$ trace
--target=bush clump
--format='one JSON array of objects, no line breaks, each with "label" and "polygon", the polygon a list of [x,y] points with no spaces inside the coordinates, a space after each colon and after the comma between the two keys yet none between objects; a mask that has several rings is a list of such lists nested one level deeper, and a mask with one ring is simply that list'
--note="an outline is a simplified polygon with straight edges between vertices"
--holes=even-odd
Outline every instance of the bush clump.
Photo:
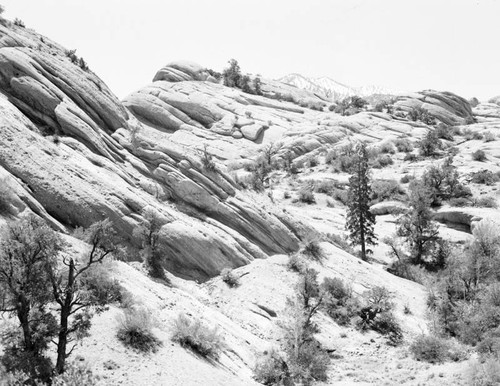
[{"label": "bush clump", "polygon": [[447,342],[443,339],[436,336],[430,335],[421,335],[416,338],[410,347],[410,351],[413,355],[416,360],[420,361],[424,361],[432,363],[440,363],[446,360],[448,356],[448,350],[449,346]]},{"label": "bush clump", "polygon": [[399,138],[395,140],[395,145],[398,152],[405,152],[405,153],[413,151],[413,146],[411,142],[406,138]]},{"label": "bush clump", "polygon": [[473,160],[482,162],[486,160],[487,159],[486,154],[483,150],[480,149],[472,153],[472,156]]},{"label": "bush clump", "polygon": [[64,373],[61,374],[54,377],[51,384],[53,386],[95,386],[99,384],[99,377],[93,374],[91,370],[87,367],[76,363],[69,363],[66,368]]},{"label": "bush clump", "polygon": [[306,242],[302,250],[302,252],[305,256],[317,261],[320,262],[324,259],[324,253],[320,245],[318,240],[311,240],[307,242]]},{"label": "bush clump", "polygon": [[290,254],[289,257],[287,264],[288,269],[303,274],[307,268],[307,263],[305,259],[303,258],[298,254]]},{"label": "bush clump", "polygon": [[493,185],[500,180],[499,176],[488,170],[482,170],[480,171],[471,173],[471,182],[478,184]]},{"label": "bush clump", "polygon": [[217,359],[223,347],[223,339],[221,336],[217,327],[211,328],[202,323],[200,319],[191,319],[181,312],[174,322],[172,340],[181,344],[181,346],[189,348],[204,357],[210,357],[214,359]]},{"label": "bush clump", "polygon": [[372,183],[372,190],[373,194],[372,199],[372,203],[376,203],[381,202],[387,200],[402,200],[405,196],[405,192],[396,180],[374,180]]},{"label": "bush clump", "polygon": [[325,298],[324,303],[324,307],[327,314],[340,325],[345,326],[349,325],[353,317],[358,313],[360,305],[358,301],[352,295],[352,289],[345,284],[340,278],[330,278],[326,277],[321,286]]},{"label": "bush clump", "polygon": [[311,204],[315,203],[316,202],[314,194],[311,188],[309,187],[303,187],[299,192],[299,201],[304,203]]},{"label": "bush clump", "polygon": [[419,151],[421,156],[427,157],[431,157],[436,155],[438,150],[442,148],[442,145],[435,131],[436,130],[429,130],[426,135],[419,143]]},{"label": "bush clump", "polygon": [[256,381],[264,385],[280,385],[288,378],[287,373],[287,365],[283,358],[277,351],[273,349],[268,352],[264,352],[264,356],[258,360],[256,366],[254,370],[254,377]]},{"label": "bush clump", "polygon": [[224,282],[230,287],[235,287],[239,286],[240,282],[239,281],[239,277],[235,272],[228,268],[224,268],[221,272],[220,274],[222,278],[223,282]]},{"label": "bush clump", "polygon": [[154,326],[154,321],[149,310],[141,307],[132,307],[124,310],[123,314],[118,319],[120,325],[117,335],[118,339],[127,346],[141,352],[155,352],[162,343],[153,335],[152,330]]},{"label": "bush clump", "polygon": [[389,154],[380,154],[372,163],[372,167],[375,168],[383,168],[387,166],[392,165],[394,162],[392,158]]}]

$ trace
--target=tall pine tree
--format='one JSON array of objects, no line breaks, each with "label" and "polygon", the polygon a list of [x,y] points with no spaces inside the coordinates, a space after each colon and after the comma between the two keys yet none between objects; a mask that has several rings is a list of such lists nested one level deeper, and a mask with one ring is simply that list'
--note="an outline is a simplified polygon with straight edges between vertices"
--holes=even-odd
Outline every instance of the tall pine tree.
[{"label": "tall pine tree", "polygon": [[370,170],[368,162],[368,152],[365,144],[359,143],[356,148],[355,161],[352,168],[352,175],[349,180],[348,208],[346,225],[352,245],[361,245],[361,258],[366,261],[368,254],[373,252],[365,247],[368,245],[376,245],[376,237],[374,233],[375,216],[370,211],[370,204],[372,193],[370,182]]}]

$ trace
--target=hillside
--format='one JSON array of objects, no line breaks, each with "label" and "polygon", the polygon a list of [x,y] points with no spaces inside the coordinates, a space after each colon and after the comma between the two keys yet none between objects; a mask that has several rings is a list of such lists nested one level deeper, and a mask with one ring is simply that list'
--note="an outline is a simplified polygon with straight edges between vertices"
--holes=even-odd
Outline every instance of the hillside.
[{"label": "hillside", "polygon": [[[407,208],[410,179],[420,178],[430,166],[441,165],[451,153],[461,183],[470,187],[474,199],[489,197],[490,207],[481,207],[471,200],[461,207],[448,200],[431,212],[439,224],[439,236],[457,246],[472,239],[471,231],[484,219],[498,220],[498,179],[489,184],[474,182],[474,173],[486,170],[498,176],[500,172],[500,107],[494,103],[484,103],[472,108],[467,100],[453,93],[428,90],[398,96],[391,105],[379,112],[363,107],[342,115],[328,110],[328,101],[322,90],[300,85],[305,90],[278,81],[262,79],[262,95],[249,94],[216,81],[203,66],[189,62],[173,62],[158,70],[151,82],[120,101],[83,59],[33,30],[1,20],[0,37],[0,225],[7,225],[34,212],[70,242],[70,255],[85,253],[85,246],[72,234],[77,229],[108,218],[128,251],[105,265],[104,271],[123,288],[131,305],[144,308],[154,321],[153,333],[162,342],[157,351],[145,354],[129,349],[116,336],[126,306],[114,303],[93,318],[90,333],[76,348],[70,357],[88,366],[104,385],[255,385],[254,368],[273,348],[281,350],[291,318],[288,300],[297,296],[296,287],[304,275],[289,268],[291,255],[307,256],[304,250],[314,240],[322,251],[323,259],[308,259],[309,267],[316,269],[320,283],[325,277],[342,279],[352,291],[351,297],[366,301],[366,292],[381,286],[389,290],[394,316],[401,327],[402,339],[396,346],[389,344],[386,337],[373,330],[361,331],[353,324],[341,325],[322,311],[315,315],[317,341],[326,349],[331,360],[327,370],[328,379],[314,384],[367,385],[469,385],[469,368],[478,355],[467,345],[467,358],[435,364],[414,360],[408,349],[415,338],[433,329],[427,305],[429,287],[387,272],[396,259],[386,238],[395,234],[400,209]],[[345,195],[350,174],[338,167],[342,152],[357,141],[364,141],[374,155],[372,181],[394,181],[400,193],[390,192],[372,206],[378,243],[369,262],[361,261],[347,244]],[[206,358],[171,340],[175,321],[181,313],[215,327],[223,342],[218,358]],[[150,278],[142,260],[142,241],[135,231],[148,221],[148,212],[158,218],[157,246],[168,281]],[[438,139],[443,145],[433,157],[419,157],[418,146],[428,133],[441,126],[451,137]],[[220,275],[224,268],[232,269],[240,284],[231,288]],[[6,332],[13,319],[4,317],[0,325]],[[258,175],[264,157],[270,161],[263,175]],[[304,190],[312,194],[315,200],[302,200]],[[397,140],[405,140],[406,150],[397,149]],[[484,150],[484,158],[478,161],[472,154]],[[332,90],[330,84],[314,82],[322,88]],[[419,119],[411,120],[411,113],[420,111]],[[422,116],[433,118],[424,124]]]}]

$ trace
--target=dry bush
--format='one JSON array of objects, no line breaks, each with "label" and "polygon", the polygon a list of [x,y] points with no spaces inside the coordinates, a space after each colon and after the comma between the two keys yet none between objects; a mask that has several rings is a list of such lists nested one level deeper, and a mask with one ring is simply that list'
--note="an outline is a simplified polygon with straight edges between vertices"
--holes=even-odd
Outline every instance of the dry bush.
[{"label": "dry bush", "polygon": [[11,203],[13,196],[12,192],[6,182],[6,178],[1,178],[0,181],[0,215],[9,214],[10,214],[11,208]]},{"label": "dry bush", "polygon": [[190,349],[204,357],[209,357],[217,359],[224,346],[223,339],[217,327],[211,328],[202,323],[200,319],[191,319],[181,312],[174,322],[172,340],[181,344],[181,346],[190,348]]},{"label": "dry bush", "polygon": [[229,268],[224,268],[221,272],[220,274],[223,281],[230,287],[235,287],[239,286],[239,276]]},{"label": "dry bush", "polygon": [[118,339],[127,346],[141,352],[155,352],[162,343],[153,335],[152,330],[155,325],[155,322],[151,314],[151,311],[141,307],[133,307],[124,310],[122,315],[118,316],[119,328],[117,335]]},{"label": "dry bush", "polygon": [[472,156],[473,160],[481,162],[485,161],[487,159],[486,154],[483,150],[480,149],[472,153]]},{"label": "dry bush", "polygon": [[324,253],[320,245],[318,240],[311,240],[306,242],[302,250],[303,255],[316,261],[320,262],[325,258]]},{"label": "dry bush", "polygon": [[93,374],[91,370],[86,366],[75,363],[69,363],[66,368],[64,373],[56,376],[52,380],[52,386],[94,386],[99,384],[99,377]]},{"label": "dry bush", "polygon": [[497,358],[490,358],[483,362],[477,361],[472,362],[468,370],[469,385],[473,386],[495,386],[500,384],[500,360]]},{"label": "dry bush", "polygon": [[307,261],[298,254],[290,254],[289,257],[287,264],[287,268],[293,271],[295,271],[301,274],[303,274],[306,270],[308,268]]},{"label": "dry bush", "polygon": [[448,355],[448,343],[443,339],[436,336],[430,335],[419,335],[410,346],[410,350],[416,360],[420,361],[424,361],[432,363],[439,363],[443,362],[447,359]]},{"label": "dry bush", "polygon": [[404,138],[399,138],[395,140],[395,144],[396,148],[399,152],[405,152],[405,153],[413,151],[413,145],[408,139]]},{"label": "dry bush", "polygon": [[273,349],[268,352],[264,352],[264,356],[259,359],[254,370],[254,377],[256,381],[264,385],[279,385],[283,382],[288,378],[286,362],[276,350]]}]

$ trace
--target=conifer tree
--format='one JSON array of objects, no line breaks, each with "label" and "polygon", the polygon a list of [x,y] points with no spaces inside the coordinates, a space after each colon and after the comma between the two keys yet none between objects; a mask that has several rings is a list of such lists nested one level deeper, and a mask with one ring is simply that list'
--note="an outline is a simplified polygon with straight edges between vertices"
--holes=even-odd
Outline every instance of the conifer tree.
[{"label": "conifer tree", "polygon": [[348,230],[352,245],[361,245],[361,258],[367,261],[367,254],[373,252],[365,247],[368,245],[376,245],[376,237],[374,233],[375,216],[370,211],[370,202],[372,194],[370,183],[370,169],[368,161],[368,153],[365,144],[361,143],[357,145],[354,164],[352,170],[352,175],[349,179],[348,210],[347,214],[346,229]]}]

